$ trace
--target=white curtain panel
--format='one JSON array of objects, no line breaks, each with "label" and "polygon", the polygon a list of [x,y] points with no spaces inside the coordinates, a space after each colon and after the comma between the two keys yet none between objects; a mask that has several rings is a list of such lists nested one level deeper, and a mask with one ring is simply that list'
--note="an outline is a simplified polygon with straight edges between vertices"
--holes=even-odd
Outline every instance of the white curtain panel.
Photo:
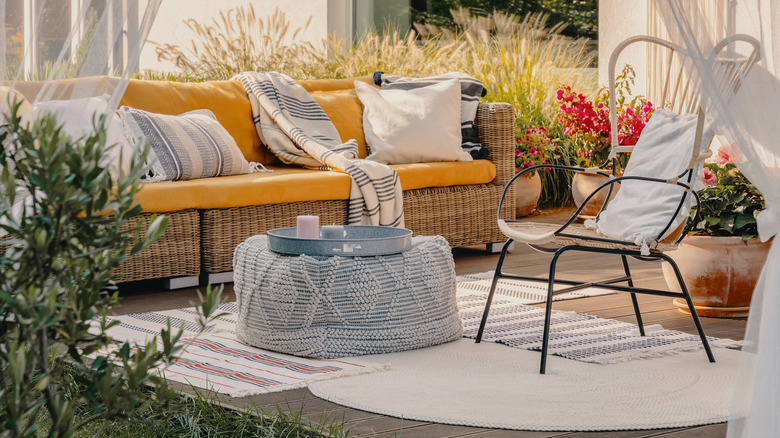
[{"label": "white curtain panel", "polygon": [[[724,52],[720,58],[707,57],[716,43],[711,37],[714,24],[705,19],[699,2],[687,0],[652,0],[658,6],[672,40],[685,47],[694,55],[694,62],[689,66],[694,85],[703,89],[702,103],[718,132],[735,151],[734,159],[739,168],[763,193],[767,207],[757,218],[761,241],[768,241],[780,231],[780,138],[777,131],[780,124],[780,2],[773,0],[736,0],[726,32],[751,34],[759,40],[761,61],[739,80],[743,83],[736,93],[724,91],[718,86],[725,81],[729,63],[740,62],[747,48],[739,45]],[[780,309],[780,248],[775,240],[754,292],[747,325],[746,344],[743,350],[728,429],[728,437],[761,437],[780,436]]]},{"label": "white curtain panel", "polygon": [[[107,103],[94,112],[83,106],[67,110],[67,123],[65,130],[76,138],[84,133],[78,130],[68,131],[76,125],[91,127],[93,118],[104,114],[113,115],[126,88],[128,80],[137,69],[139,56],[162,0],[80,0],[8,0],[0,2],[0,15],[4,22],[4,32],[0,33],[0,113],[8,111],[5,97],[10,93],[26,98],[24,108],[32,108],[24,122],[70,104],[84,100],[103,99]],[[29,196],[20,184],[14,205],[6,205],[17,220],[24,215]],[[118,146],[107,153],[106,160],[120,168]],[[107,124],[116,120],[110,116],[103,119]],[[7,197],[0,197],[0,203],[8,202]],[[71,79],[83,79],[71,84]],[[65,121],[60,113],[60,123]],[[0,230],[0,236],[6,233]]]}]

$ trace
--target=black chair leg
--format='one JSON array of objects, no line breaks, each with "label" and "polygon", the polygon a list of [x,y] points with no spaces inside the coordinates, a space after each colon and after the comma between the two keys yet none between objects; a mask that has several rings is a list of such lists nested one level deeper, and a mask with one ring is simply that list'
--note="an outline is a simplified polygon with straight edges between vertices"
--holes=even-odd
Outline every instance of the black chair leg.
[{"label": "black chair leg", "polygon": [[545,319],[543,333],[542,350],[540,368],[540,374],[545,374],[550,330],[553,295],[554,281],[557,259],[568,247],[564,247],[555,252],[551,261],[548,282],[548,292],[545,310]]},{"label": "black chair leg", "polygon": [[497,280],[501,277],[504,260],[509,248],[513,241],[513,239],[508,239],[504,245],[497,264],[491,286],[483,313],[480,325],[477,334],[475,342],[480,343],[481,341],[492,301],[497,285]]},{"label": "black chair leg", "polygon": [[687,304],[697,330],[708,358],[711,363],[715,362],[715,360],[707,339],[705,335],[700,321],[685,283],[677,265],[672,258],[663,254],[663,259],[671,265],[674,271],[683,296]]},{"label": "black chair leg", "polygon": [[[645,336],[645,332],[637,298],[635,293],[631,291],[630,295],[632,300],[634,310],[636,317],[637,323],[641,336]],[[633,281],[631,275],[626,255],[621,255],[623,265],[625,274],[628,278],[628,287],[634,287]]]}]

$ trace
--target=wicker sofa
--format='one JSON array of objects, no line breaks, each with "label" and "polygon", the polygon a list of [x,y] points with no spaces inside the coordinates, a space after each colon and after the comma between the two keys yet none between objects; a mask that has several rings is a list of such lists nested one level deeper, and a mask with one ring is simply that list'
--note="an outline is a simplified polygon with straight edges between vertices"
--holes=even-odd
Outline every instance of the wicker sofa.
[{"label": "wicker sofa", "polygon": [[[169,225],[158,241],[139,255],[128,259],[115,274],[116,281],[123,282],[159,278],[188,280],[168,283],[172,286],[188,286],[199,275],[202,281],[217,282],[231,281],[233,252],[237,245],[250,236],[275,228],[294,226],[296,216],[304,214],[319,215],[322,224],[346,224],[348,192],[316,199],[316,193],[308,197],[292,196],[292,202],[266,202],[261,189],[251,186],[243,187],[237,176],[247,180],[252,176],[235,175],[194,181],[151,184],[141,190],[138,200],[144,208],[143,218],[146,223],[153,214],[165,214],[169,219]],[[446,163],[443,181],[425,182],[426,172],[438,164],[400,165],[399,175],[403,189],[406,227],[418,235],[442,235],[454,247],[495,244],[505,239],[496,226],[495,215],[501,191],[514,173],[514,109],[507,103],[480,103],[475,122],[481,141],[491,151],[488,160],[481,163]],[[159,113],[178,114],[198,108],[209,108],[232,135],[249,161],[259,161],[276,170],[259,178],[295,178],[304,170],[286,168],[261,144],[253,125],[249,100],[238,81],[217,81],[194,84],[131,80],[123,97],[122,104]],[[362,134],[362,121],[359,103],[355,107],[354,84],[352,79],[300,81],[315,97],[334,122],[342,137]],[[489,169],[492,179],[473,184],[452,182],[469,180],[471,169],[478,165],[481,170]],[[341,186],[348,176],[339,172],[306,170],[302,177],[334,177]],[[501,215],[510,218],[514,211],[514,196],[509,196]],[[212,193],[213,180],[220,183],[239,181],[238,185]],[[19,91],[32,96],[36,86],[20,84]],[[350,104],[354,110],[349,116],[345,115]],[[115,78],[99,78],[112,83]],[[369,76],[359,80],[371,81]],[[327,99],[320,101],[320,93]]]}]

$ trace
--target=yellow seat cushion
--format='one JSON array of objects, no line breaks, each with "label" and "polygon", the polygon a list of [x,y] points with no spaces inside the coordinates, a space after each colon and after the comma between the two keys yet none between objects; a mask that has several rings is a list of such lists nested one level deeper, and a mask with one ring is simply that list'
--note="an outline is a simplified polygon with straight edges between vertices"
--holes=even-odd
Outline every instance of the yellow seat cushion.
[{"label": "yellow seat cushion", "polygon": [[146,212],[156,212],[175,211],[187,209],[222,209],[226,208],[319,200],[338,200],[349,199],[350,183],[349,175],[339,172],[309,170],[301,168],[268,166],[274,171],[191,180],[143,184],[137,196],[138,201]]},{"label": "yellow seat cushion", "polygon": [[491,182],[496,177],[496,169],[494,164],[488,160],[481,159],[468,162],[441,162],[417,163],[390,165],[398,173],[403,191],[432,187],[444,187],[460,185],[483,184]]},{"label": "yellow seat cushion", "polygon": [[[310,170],[294,167],[268,166],[274,171],[191,180],[143,184],[137,198],[145,212],[161,212],[191,209],[215,209],[284,203],[348,199],[351,183],[349,176],[341,171]],[[488,160],[475,160],[471,162],[446,162],[392,165],[399,175],[403,190],[460,185],[489,183],[495,176],[495,165]]]}]

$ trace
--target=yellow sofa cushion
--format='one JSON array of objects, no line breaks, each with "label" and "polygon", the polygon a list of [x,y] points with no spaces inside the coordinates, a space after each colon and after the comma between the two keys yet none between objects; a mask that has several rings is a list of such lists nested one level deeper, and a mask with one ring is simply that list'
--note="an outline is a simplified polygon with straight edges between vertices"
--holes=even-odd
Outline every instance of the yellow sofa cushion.
[{"label": "yellow sofa cushion", "polygon": [[365,75],[367,76],[339,79],[318,79],[300,80],[296,81],[308,92],[317,91],[350,90],[354,90],[354,81],[359,80],[375,86],[372,75]]},{"label": "yellow sofa cushion", "polygon": [[365,158],[368,154],[363,128],[363,106],[355,91],[354,81],[359,80],[374,85],[372,75],[353,78],[337,79],[315,79],[298,81],[301,86],[309,92],[314,99],[318,103],[334,125],[344,142],[353,139],[357,140],[360,158]]},{"label": "yellow sofa cushion", "polygon": [[368,154],[363,128],[363,106],[358,97],[354,89],[350,90],[311,91],[310,93],[314,100],[318,103],[334,125],[338,132],[343,142],[353,139],[357,140],[358,146],[359,158],[365,158]]},{"label": "yellow sofa cushion", "polygon": [[[191,209],[215,209],[284,203],[348,199],[351,184],[349,176],[343,172],[311,170],[294,167],[268,166],[274,171],[192,180],[144,184],[137,197],[145,212],[161,212]],[[488,183],[495,178],[495,165],[487,160],[475,160],[471,162],[446,162],[392,165],[398,172],[403,190],[459,185]]]},{"label": "yellow sofa cushion", "polygon": [[[222,126],[229,132],[248,161],[255,161],[264,164],[279,164],[279,159],[264,146],[261,142],[252,119],[251,106],[243,85],[238,81],[210,81],[198,83],[185,83],[166,81],[152,81],[131,79],[120,104],[150,112],[175,115],[197,109],[207,108],[213,112]],[[354,138],[358,141],[360,157],[367,155],[362,126],[362,107],[354,91],[354,79],[372,83],[371,75],[357,78],[337,79],[316,79],[298,81],[304,88],[311,93],[333,122],[344,141]]]}]

